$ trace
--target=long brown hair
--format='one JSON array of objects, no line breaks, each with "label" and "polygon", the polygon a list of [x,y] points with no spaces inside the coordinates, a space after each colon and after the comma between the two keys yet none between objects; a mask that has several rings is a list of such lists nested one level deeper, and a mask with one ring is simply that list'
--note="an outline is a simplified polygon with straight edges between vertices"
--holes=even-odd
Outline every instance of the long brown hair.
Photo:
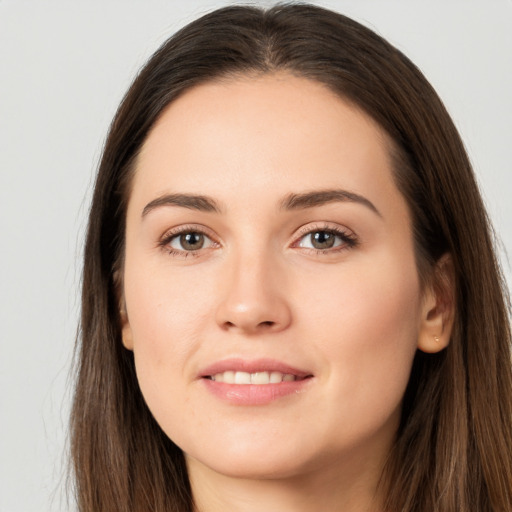
[{"label": "long brown hair", "polygon": [[217,10],[191,23],[164,43],[140,72],[122,102],[112,123],[99,169],[89,219],[84,259],[81,324],[77,353],[77,383],[71,420],[72,449],[77,499],[80,512],[192,511],[193,503],[182,452],[160,429],[146,406],[137,383],[132,353],[121,344],[116,276],[122,267],[126,208],[135,159],[152,126],[165,107],[188,88],[229,75],[285,71],[320,82],[373,117],[387,132],[396,145],[393,153],[396,183],[407,201],[412,215],[419,274],[425,280],[443,253],[452,254],[456,295],[455,323],[449,348],[436,355],[417,353],[404,399],[401,425],[382,480],[386,488],[386,512],[480,512],[512,510],[512,392],[511,338],[506,290],[494,253],[492,232],[463,144],[441,101],[419,70],[399,51],[370,30],[348,18],[321,8],[303,4],[277,6],[267,10],[251,7],[234,6]]}]

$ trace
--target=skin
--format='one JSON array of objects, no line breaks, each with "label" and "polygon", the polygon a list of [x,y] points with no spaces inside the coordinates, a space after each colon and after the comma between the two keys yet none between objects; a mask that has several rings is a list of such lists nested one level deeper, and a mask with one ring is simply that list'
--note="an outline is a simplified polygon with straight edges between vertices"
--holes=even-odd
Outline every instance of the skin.
[{"label": "skin", "polygon": [[[450,332],[449,313],[429,287],[422,291],[417,272],[408,207],[394,183],[387,136],[369,117],[316,82],[281,73],[256,77],[242,77],[201,85],[188,91],[165,110],[148,137],[139,156],[127,212],[125,265],[123,275],[123,344],[134,353],[138,379],[147,404],[163,430],[184,451],[198,511],[233,510],[239,511],[378,510],[381,498],[376,486],[397,429],[401,403],[417,348],[433,353],[447,345]],[[300,391],[262,405],[232,405],[211,394],[199,376],[204,367],[232,356],[246,360],[267,357],[307,371],[312,376]],[[333,189],[347,191],[370,201],[336,200],[292,210],[281,207],[288,195]],[[190,194],[211,197],[219,211],[200,211],[196,207],[153,203],[167,194]],[[318,250],[312,247],[310,232],[342,231],[332,248]],[[203,248],[185,251],[177,230],[205,232]],[[356,241],[353,245],[342,238],[347,234]]]}]

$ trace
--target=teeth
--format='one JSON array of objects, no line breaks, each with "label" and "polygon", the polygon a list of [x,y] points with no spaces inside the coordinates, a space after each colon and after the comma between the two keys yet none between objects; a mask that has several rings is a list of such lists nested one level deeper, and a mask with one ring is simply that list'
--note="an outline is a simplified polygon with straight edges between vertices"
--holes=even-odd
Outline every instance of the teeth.
[{"label": "teeth", "polygon": [[254,384],[269,384],[270,382],[270,377],[268,372],[259,372],[251,374],[251,383]]},{"label": "teeth", "polygon": [[271,372],[270,375],[270,383],[277,383],[282,382],[283,374],[282,374],[279,372]]},{"label": "teeth", "polygon": [[243,372],[238,372],[238,370],[235,374],[235,384],[250,384],[251,382],[251,376],[249,373]]},{"label": "teeth", "polygon": [[211,379],[217,382],[223,382],[229,384],[238,384],[242,385],[253,384],[259,385],[270,384],[274,384],[284,382],[291,382],[296,380],[295,375],[289,374],[284,374],[276,371],[270,372],[265,371],[252,373],[237,371],[228,371],[211,376]]}]

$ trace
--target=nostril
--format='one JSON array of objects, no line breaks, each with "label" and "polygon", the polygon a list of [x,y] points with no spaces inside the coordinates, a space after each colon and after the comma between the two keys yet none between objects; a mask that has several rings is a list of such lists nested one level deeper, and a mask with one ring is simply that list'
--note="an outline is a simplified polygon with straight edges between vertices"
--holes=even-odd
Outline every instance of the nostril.
[{"label": "nostril", "polygon": [[223,323],[223,329],[228,330],[235,329],[239,328],[245,331],[255,332],[262,331],[270,330],[275,327],[279,323],[272,321],[265,321],[249,323],[239,322],[227,321]]}]

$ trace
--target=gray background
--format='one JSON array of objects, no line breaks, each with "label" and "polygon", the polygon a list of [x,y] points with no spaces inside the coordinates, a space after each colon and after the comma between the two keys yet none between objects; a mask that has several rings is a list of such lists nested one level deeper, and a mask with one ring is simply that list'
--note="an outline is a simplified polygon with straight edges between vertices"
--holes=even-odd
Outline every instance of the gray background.
[{"label": "gray background", "polygon": [[[70,364],[77,320],[82,239],[93,179],[107,127],[121,98],[138,68],[167,36],[202,13],[230,2],[199,0],[178,1],[136,0],[38,1],[0,0],[0,355],[0,512],[72,511],[65,501],[66,475],[66,427],[71,389]],[[423,70],[445,102],[465,140],[493,220],[503,243],[501,254],[508,283],[512,282],[510,265],[505,261],[504,250],[512,251],[511,153],[512,131],[512,0],[448,0],[356,1],[334,0],[313,2],[352,16],[377,31],[404,51]],[[273,2],[253,2],[269,6]]]}]

